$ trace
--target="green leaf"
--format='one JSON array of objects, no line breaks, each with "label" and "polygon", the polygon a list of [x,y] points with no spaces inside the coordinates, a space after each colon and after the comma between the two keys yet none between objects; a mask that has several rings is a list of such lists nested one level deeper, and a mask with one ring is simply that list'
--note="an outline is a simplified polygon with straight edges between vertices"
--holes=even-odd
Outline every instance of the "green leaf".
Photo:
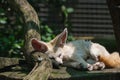
[{"label": "green leaf", "polygon": [[5,24],[7,22],[7,18],[5,16],[4,18],[0,18],[0,22],[1,24]]},{"label": "green leaf", "polygon": [[72,8],[67,8],[67,12],[70,13],[71,13],[75,10]]},{"label": "green leaf", "polygon": [[63,4],[61,7],[62,11],[66,11],[66,8]]},{"label": "green leaf", "polygon": [[52,30],[49,28],[47,29],[49,33],[52,33]]},{"label": "green leaf", "polygon": [[22,47],[18,44],[14,44],[14,47],[20,49]]}]

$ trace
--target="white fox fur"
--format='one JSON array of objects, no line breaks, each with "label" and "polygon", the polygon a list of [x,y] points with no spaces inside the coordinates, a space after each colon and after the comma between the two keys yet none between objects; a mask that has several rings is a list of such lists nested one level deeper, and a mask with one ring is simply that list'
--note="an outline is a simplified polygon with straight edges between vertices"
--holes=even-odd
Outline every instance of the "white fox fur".
[{"label": "white fox fur", "polygon": [[94,43],[90,41],[80,40],[70,42],[66,44],[67,36],[67,29],[64,29],[64,31],[54,38],[54,39],[47,43],[42,41],[38,41],[37,39],[33,38],[31,41],[33,48],[38,51],[46,53],[50,58],[53,58],[59,63],[66,66],[71,67],[78,69],[86,69],[90,70],[99,69],[103,69],[105,67],[104,63],[100,62],[98,62],[98,56],[102,54],[107,55],[109,55],[109,52],[101,45],[97,43]]}]

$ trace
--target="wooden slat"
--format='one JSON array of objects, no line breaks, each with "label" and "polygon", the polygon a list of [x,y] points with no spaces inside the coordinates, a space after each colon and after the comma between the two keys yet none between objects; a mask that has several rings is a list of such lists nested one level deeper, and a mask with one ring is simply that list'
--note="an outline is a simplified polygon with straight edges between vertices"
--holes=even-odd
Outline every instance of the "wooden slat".
[{"label": "wooden slat", "polygon": [[[100,25],[95,24],[97,25],[93,24],[89,25],[87,23],[85,24],[72,24],[72,26],[80,27],[95,27],[93,28],[97,27],[95,28],[100,27],[112,27],[112,25],[106,25],[100,24],[102,25],[98,24]],[[75,27],[73,27],[73,28],[74,28]],[[79,28],[78,27],[78,29],[79,29]]]},{"label": "wooden slat", "polygon": [[90,18],[92,19],[93,18],[103,18],[101,17],[105,18],[109,18],[107,19],[112,18],[110,16],[102,15],[103,16],[99,15],[85,15],[87,14],[82,15],[78,14],[73,14],[75,15],[71,16],[71,18],[75,17],[76,18],[80,18],[78,17],[83,18],[81,17],[85,18],[83,17],[87,18],[85,17]]},{"label": "wooden slat", "polygon": [[88,4],[80,4],[82,5],[77,5],[76,8],[78,7],[79,8],[93,8],[104,9],[108,9],[108,6],[107,8],[106,4],[101,6],[100,4],[94,4],[96,5]]},{"label": "wooden slat", "polygon": [[[106,5],[106,0],[69,0],[66,2],[66,6],[68,7],[72,7],[74,8],[74,12],[70,14],[68,18],[70,23],[71,23],[71,26],[73,35],[82,36],[80,35],[99,36],[97,37],[104,35],[108,36],[109,35],[113,36],[113,28],[110,14],[108,8],[107,3]],[[60,28],[62,27],[63,29],[64,22],[63,24],[62,17],[59,13],[59,9],[58,11],[56,6],[54,9],[48,4],[43,3],[39,3],[38,5],[40,13],[37,14],[39,15],[41,20],[50,26],[55,26]]]},{"label": "wooden slat", "polygon": [[81,23],[94,24],[108,24],[112,25],[112,21],[110,20],[94,20],[90,19],[92,20],[88,19],[71,19],[73,20],[69,20],[73,23],[80,23],[81,21]]}]

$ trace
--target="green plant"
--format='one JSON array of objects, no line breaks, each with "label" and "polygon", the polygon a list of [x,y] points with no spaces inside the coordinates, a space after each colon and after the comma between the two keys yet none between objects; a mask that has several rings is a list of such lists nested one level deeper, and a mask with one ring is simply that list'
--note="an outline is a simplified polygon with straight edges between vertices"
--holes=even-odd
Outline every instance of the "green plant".
[{"label": "green plant", "polygon": [[21,52],[22,54],[21,47],[22,45],[23,47],[23,42],[22,38],[23,32],[22,26],[19,20],[19,18],[15,15],[15,11],[14,13],[7,4],[8,3],[4,0],[1,0],[0,2],[2,7],[0,7],[0,56],[5,57],[22,57]]},{"label": "green plant", "polygon": [[46,42],[47,42],[53,39],[55,36],[53,33],[53,30],[47,25],[41,25],[41,39]]},{"label": "green plant", "polygon": [[[41,0],[41,2],[45,4],[49,4],[51,6],[52,10],[56,10],[54,11],[58,10],[57,13],[59,15],[61,15],[62,19],[62,21],[61,21],[64,27],[66,27],[70,30],[69,31],[68,41],[74,40],[74,38],[70,32],[71,32],[71,24],[68,18],[70,14],[70,13],[74,12],[74,9],[71,7],[66,6],[66,4],[68,0]],[[57,29],[55,28],[59,26],[54,26],[54,29],[52,25],[52,29],[50,26],[46,25],[45,25],[41,27],[41,32],[45,34],[42,34],[42,39],[46,41],[49,41],[50,40],[55,36],[54,33],[52,32],[56,32],[52,30],[56,30]],[[59,34],[61,32],[59,32],[55,33],[55,34]]]},{"label": "green plant", "polygon": [[7,36],[2,36],[2,38],[0,38],[0,53],[1,51],[0,56],[7,57],[5,56],[10,57],[18,57],[23,56],[19,53],[22,53],[21,48],[22,45],[23,47],[23,40],[22,39],[16,40],[14,36],[15,35],[8,35],[10,36],[5,37]]},{"label": "green plant", "polygon": [[[57,35],[60,33],[55,34],[53,33],[54,31],[47,25],[41,25],[41,39],[46,42],[50,41],[51,40]],[[70,34],[68,34],[68,38],[67,41],[69,41],[74,40],[74,37]]]}]

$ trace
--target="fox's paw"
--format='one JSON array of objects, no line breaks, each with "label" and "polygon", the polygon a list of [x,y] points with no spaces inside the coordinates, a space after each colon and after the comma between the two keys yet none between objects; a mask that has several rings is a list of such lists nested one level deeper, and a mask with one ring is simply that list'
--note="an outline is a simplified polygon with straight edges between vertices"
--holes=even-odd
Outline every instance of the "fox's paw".
[{"label": "fox's paw", "polygon": [[83,71],[89,71],[87,70],[92,71],[93,69],[93,65],[89,64],[86,65],[82,64],[78,64],[80,65],[76,65],[75,68],[80,70]]},{"label": "fox's paw", "polygon": [[93,64],[93,69],[96,70],[103,70],[105,68],[105,64],[102,62],[95,62],[97,63]]},{"label": "fox's paw", "polygon": [[91,71],[94,69],[93,66],[94,65],[88,64],[87,63],[87,68],[90,72]]}]

